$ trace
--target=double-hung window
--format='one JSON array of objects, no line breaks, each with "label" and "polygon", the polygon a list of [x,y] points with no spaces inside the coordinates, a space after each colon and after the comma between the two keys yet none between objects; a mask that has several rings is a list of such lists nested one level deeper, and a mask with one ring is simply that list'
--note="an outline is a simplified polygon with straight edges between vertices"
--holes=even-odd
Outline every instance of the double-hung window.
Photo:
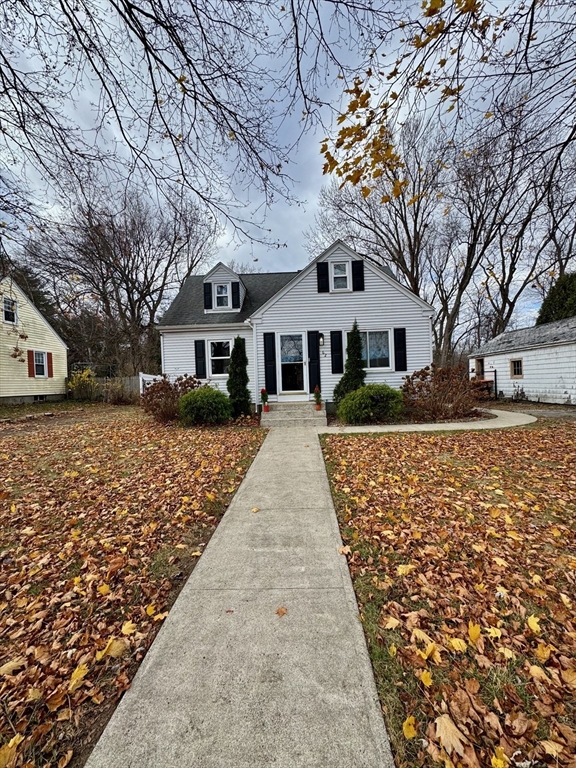
[{"label": "double-hung window", "polygon": [[231,341],[210,341],[210,356],[211,374],[214,376],[223,375],[227,375],[229,370],[231,349]]},{"label": "double-hung window", "polygon": [[3,297],[3,320],[7,323],[16,324],[17,320],[17,301],[9,297]]},{"label": "double-hung window", "polygon": [[34,353],[34,365],[35,377],[46,377],[47,375],[46,352],[36,351]]},{"label": "double-hung window", "polygon": [[511,378],[523,378],[523,360],[521,359],[510,360],[510,368]]},{"label": "double-hung window", "polygon": [[364,331],[359,333],[362,339],[362,359],[363,367],[368,369],[381,368],[391,368],[390,353],[390,335],[388,330],[382,331]]},{"label": "double-hung window", "polygon": [[343,262],[331,262],[331,285],[332,291],[346,291],[350,289],[350,276],[349,272],[350,268],[350,262],[347,261]]},{"label": "double-hung window", "polygon": [[228,283],[220,284],[222,283],[215,283],[215,308],[228,308],[231,306],[230,299],[230,284]]}]

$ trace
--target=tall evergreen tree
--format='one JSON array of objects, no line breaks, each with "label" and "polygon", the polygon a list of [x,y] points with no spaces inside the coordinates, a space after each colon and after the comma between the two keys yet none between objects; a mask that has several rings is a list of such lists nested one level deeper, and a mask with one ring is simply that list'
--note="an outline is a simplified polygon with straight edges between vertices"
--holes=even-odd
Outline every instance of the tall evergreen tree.
[{"label": "tall evergreen tree", "polygon": [[251,397],[247,386],[249,379],[247,371],[248,361],[246,351],[245,340],[238,335],[235,340],[230,359],[227,386],[231,402],[233,418],[237,418],[242,415],[251,415]]},{"label": "tall evergreen tree", "polygon": [[351,331],[348,335],[346,351],[347,356],[344,374],[334,389],[334,401],[337,407],[343,397],[347,394],[358,389],[364,385],[366,373],[364,366],[362,346],[362,338],[358,328],[357,321],[355,320]]},{"label": "tall evergreen tree", "polygon": [[539,325],[576,316],[576,273],[568,273],[561,276],[551,288],[544,300],[541,307],[535,325]]}]

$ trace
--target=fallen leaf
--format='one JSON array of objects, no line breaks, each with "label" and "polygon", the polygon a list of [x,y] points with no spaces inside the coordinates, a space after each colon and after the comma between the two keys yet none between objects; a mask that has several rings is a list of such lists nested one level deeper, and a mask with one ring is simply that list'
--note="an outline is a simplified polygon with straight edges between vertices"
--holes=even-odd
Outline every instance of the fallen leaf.
[{"label": "fallen leaf", "polygon": [[541,628],[539,623],[539,619],[534,615],[532,615],[528,618],[527,623],[529,627],[534,634],[541,634]]},{"label": "fallen leaf", "polygon": [[256,513],[260,511],[258,507],[253,507],[251,510],[252,513]]},{"label": "fallen leaf", "polygon": [[136,632],[137,628],[136,624],[129,620],[124,623],[121,629],[122,634],[127,635],[127,636]]},{"label": "fallen leaf", "polygon": [[399,576],[403,576],[407,575],[414,570],[415,570],[416,566],[412,564],[404,564],[397,566],[397,573]]},{"label": "fallen leaf", "polygon": [[73,750],[71,749],[66,752],[66,753],[58,762],[58,768],[65,768],[69,763],[72,758],[73,754]]},{"label": "fallen leaf", "polygon": [[107,586],[109,585],[105,583],[97,587],[97,591],[103,596],[109,595],[111,591],[109,586]]},{"label": "fallen leaf", "polygon": [[124,640],[115,638],[110,638],[107,643],[107,644],[103,650],[96,653],[96,660],[99,661],[108,655],[114,658],[119,658],[126,652],[127,648],[126,642]]},{"label": "fallen leaf", "polygon": [[465,652],[468,646],[466,642],[460,638],[449,638],[449,644],[452,650],[459,652]]},{"label": "fallen leaf", "polygon": [[68,688],[68,692],[72,693],[79,688],[82,684],[84,678],[88,672],[88,666],[85,664],[81,664],[76,667],[71,676],[70,681]]},{"label": "fallen leaf", "polygon": [[543,748],[546,753],[554,757],[559,757],[564,749],[563,745],[559,743],[552,740],[543,740],[538,743]]},{"label": "fallen leaf", "polygon": [[476,645],[481,633],[481,626],[471,621],[470,620],[468,628],[468,635],[470,640],[472,644]]},{"label": "fallen leaf", "polygon": [[0,675],[11,676],[13,672],[17,671],[26,665],[26,658],[21,656],[9,661],[0,667]]},{"label": "fallen leaf", "polygon": [[429,671],[428,670],[424,670],[421,674],[419,679],[426,687],[430,687],[433,683],[433,680],[431,675]]},{"label": "fallen leaf", "polygon": [[396,629],[399,625],[400,621],[394,617],[390,616],[388,616],[386,622],[383,627],[386,630],[392,630]]},{"label": "fallen leaf", "polygon": [[282,607],[277,608],[276,613],[279,617],[282,617],[288,613],[287,609],[285,607],[281,606]]},{"label": "fallen leaf", "polygon": [[403,723],[403,732],[406,739],[411,739],[417,737],[417,732],[415,728],[416,722],[414,716],[409,716]]},{"label": "fallen leaf", "polygon": [[436,731],[436,735],[441,745],[449,756],[454,752],[463,757],[464,755],[464,746],[469,743],[467,738],[458,728],[448,714],[444,714],[435,719]]},{"label": "fallen leaf", "polygon": [[351,549],[350,546],[341,546],[338,550],[339,554],[344,555],[350,554],[351,553]]},{"label": "fallen leaf", "polygon": [[24,736],[18,734],[13,736],[11,740],[0,748],[0,768],[8,768],[8,766],[14,765],[14,758],[15,760],[18,745],[24,740]]}]

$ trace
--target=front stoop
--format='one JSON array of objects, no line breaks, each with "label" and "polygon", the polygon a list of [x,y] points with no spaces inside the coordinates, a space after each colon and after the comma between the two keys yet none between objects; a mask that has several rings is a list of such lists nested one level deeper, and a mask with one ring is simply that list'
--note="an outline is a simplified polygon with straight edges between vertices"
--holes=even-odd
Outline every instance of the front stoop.
[{"label": "front stoop", "polygon": [[270,403],[270,412],[261,412],[261,427],[323,427],[327,426],[326,412],[323,406],[321,411],[316,411],[314,402],[297,402],[293,403]]}]

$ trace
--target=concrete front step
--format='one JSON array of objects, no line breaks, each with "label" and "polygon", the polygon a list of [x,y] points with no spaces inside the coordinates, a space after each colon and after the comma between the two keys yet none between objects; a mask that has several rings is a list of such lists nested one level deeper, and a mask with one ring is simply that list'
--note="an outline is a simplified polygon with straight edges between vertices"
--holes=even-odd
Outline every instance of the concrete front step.
[{"label": "concrete front step", "polygon": [[278,403],[270,404],[270,411],[261,413],[261,425],[265,427],[312,426],[310,427],[322,426],[326,426],[327,423],[325,410],[316,411],[314,403],[306,402],[299,403]]}]

